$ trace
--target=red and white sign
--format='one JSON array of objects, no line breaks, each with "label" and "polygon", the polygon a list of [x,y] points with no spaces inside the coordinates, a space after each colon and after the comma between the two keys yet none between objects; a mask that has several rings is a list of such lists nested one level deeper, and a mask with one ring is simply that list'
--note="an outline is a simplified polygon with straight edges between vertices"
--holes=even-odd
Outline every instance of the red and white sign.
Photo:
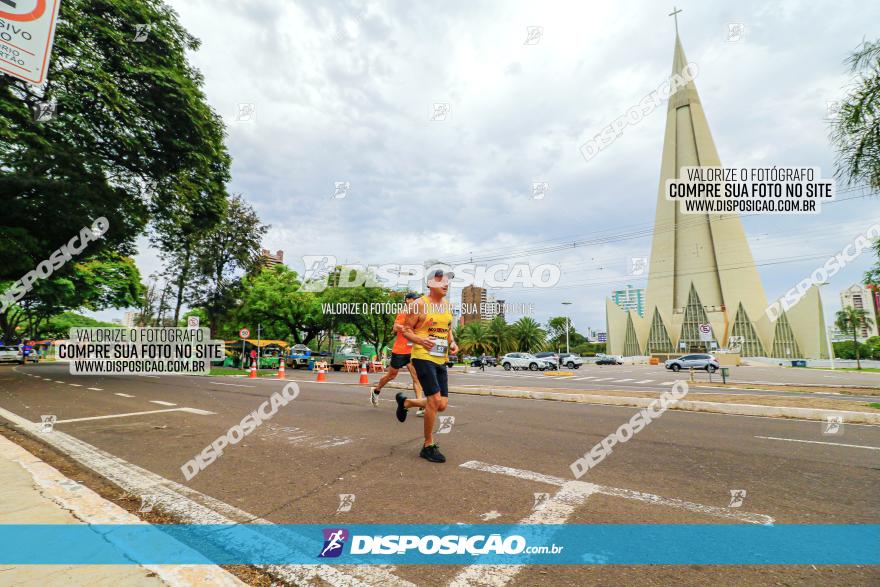
[{"label": "red and white sign", "polygon": [[0,0],[0,71],[33,84],[41,84],[45,79],[48,68],[55,32],[55,27],[61,0]]},{"label": "red and white sign", "polygon": [[239,332],[240,338],[243,339],[247,339],[250,335],[250,330],[246,328],[242,328]]},{"label": "red and white sign", "polygon": [[699,324],[699,335],[700,341],[712,341],[712,334],[711,325],[707,323],[702,323],[704,324]]},{"label": "red and white sign", "polygon": [[200,324],[200,320],[199,316],[190,316],[187,323],[189,329],[198,329]]}]

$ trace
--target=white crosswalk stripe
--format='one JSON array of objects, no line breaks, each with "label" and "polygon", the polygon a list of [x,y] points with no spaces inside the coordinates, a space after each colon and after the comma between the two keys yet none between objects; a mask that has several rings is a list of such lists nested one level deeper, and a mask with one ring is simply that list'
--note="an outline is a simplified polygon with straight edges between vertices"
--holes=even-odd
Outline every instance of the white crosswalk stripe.
[{"label": "white crosswalk stripe", "polygon": [[630,378],[627,378],[623,379],[619,379],[614,382],[623,382],[632,381],[632,379]]},{"label": "white crosswalk stripe", "polygon": [[641,384],[647,383],[650,383],[654,381],[653,379],[644,379],[646,380],[642,380],[635,382]]},{"label": "white crosswalk stripe", "polygon": [[669,382],[662,382],[659,384],[664,385],[672,385],[676,382],[672,381],[667,381]]},{"label": "white crosswalk stripe", "polygon": [[613,379],[612,377],[609,377],[605,378],[599,378],[595,380],[596,382],[601,381],[607,381]]}]

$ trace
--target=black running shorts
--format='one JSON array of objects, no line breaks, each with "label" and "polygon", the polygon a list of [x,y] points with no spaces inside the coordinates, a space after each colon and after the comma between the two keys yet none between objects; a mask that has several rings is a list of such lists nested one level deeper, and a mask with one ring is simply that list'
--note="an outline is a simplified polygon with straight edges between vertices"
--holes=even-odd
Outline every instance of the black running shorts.
[{"label": "black running shorts", "polygon": [[396,369],[400,369],[406,366],[410,362],[411,356],[410,354],[400,354],[392,353],[390,362],[390,366]]},{"label": "black running shorts", "polygon": [[448,385],[447,368],[446,364],[438,364],[428,360],[422,359],[412,359],[412,363],[414,367],[425,396],[428,396],[440,393],[442,397],[448,397]]}]

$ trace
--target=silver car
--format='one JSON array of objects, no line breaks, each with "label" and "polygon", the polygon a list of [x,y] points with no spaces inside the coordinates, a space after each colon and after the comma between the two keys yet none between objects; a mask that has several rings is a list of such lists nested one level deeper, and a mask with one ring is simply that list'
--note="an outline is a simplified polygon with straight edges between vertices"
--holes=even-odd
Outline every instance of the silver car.
[{"label": "silver car", "polygon": [[670,369],[675,372],[685,369],[698,369],[705,370],[711,373],[715,372],[720,366],[716,358],[709,354],[692,354],[665,361],[665,369]]},{"label": "silver car", "polygon": [[15,362],[23,365],[25,361],[21,346],[13,345],[4,345],[0,347],[0,363],[5,362]]}]

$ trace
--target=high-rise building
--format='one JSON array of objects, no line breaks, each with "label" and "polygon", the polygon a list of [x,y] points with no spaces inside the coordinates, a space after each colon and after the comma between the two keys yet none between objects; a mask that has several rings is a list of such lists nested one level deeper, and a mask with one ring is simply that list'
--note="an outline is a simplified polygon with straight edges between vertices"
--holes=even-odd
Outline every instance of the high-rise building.
[{"label": "high-rise building", "polygon": [[497,300],[494,295],[489,295],[487,298],[484,310],[482,313],[483,320],[490,321],[499,316],[504,318],[504,300]]},{"label": "high-rise building", "polygon": [[259,262],[263,267],[268,268],[279,264],[283,264],[284,260],[284,254],[282,250],[278,250],[274,255],[268,249],[262,249]]},{"label": "high-rise building", "polygon": [[857,329],[857,339],[862,340],[879,334],[877,322],[878,317],[874,303],[874,292],[863,285],[859,284],[854,284],[840,292],[841,307],[846,308],[850,307],[866,311],[866,316],[871,322],[870,326],[866,323]]},{"label": "high-rise building", "polygon": [[636,288],[631,285],[627,285],[625,289],[619,290],[615,290],[612,294],[612,299],[616,305],[625,311],[634,310],[640,317],[644,317],[644,305],[645,293],[644,289]]},{"label": "high-rise building", "polygon": [[487,293],[485,288],[478,287],[473,285],[469,285],[462,288],[461,297],[461,324],[465,325],[471,322],[482,320],[481,308],[485,308],[485,304],[487,300]]},{"label": "high-rise building", "polygon": [[[742,355],[784,358],[827,358],[827,336],[817,287],[811,287],[792,308],[771,313],[739,216],[735,214],[684,214],[679,208],[679,202],[666,199],[666,182],[681,178],[681,168],[689,166],[722,167],[692,75],[669,96],[650,261],[643,316],[632,310],[624,310],[608,297],[606,302],[609,353],[629,356],[662,353],[705,351],[727,347],[729,336],[742,337]],[[682,78],[689,65],[676,30],[673,60],[673,74]]]},{"label": "high-rise building", "polygon": [[129,328],[135,327],[137,324],[137,319],[140,313],[141,312],[135,311],[129,311],[124,313],[123,318],[121,322],[122,325]]}]

